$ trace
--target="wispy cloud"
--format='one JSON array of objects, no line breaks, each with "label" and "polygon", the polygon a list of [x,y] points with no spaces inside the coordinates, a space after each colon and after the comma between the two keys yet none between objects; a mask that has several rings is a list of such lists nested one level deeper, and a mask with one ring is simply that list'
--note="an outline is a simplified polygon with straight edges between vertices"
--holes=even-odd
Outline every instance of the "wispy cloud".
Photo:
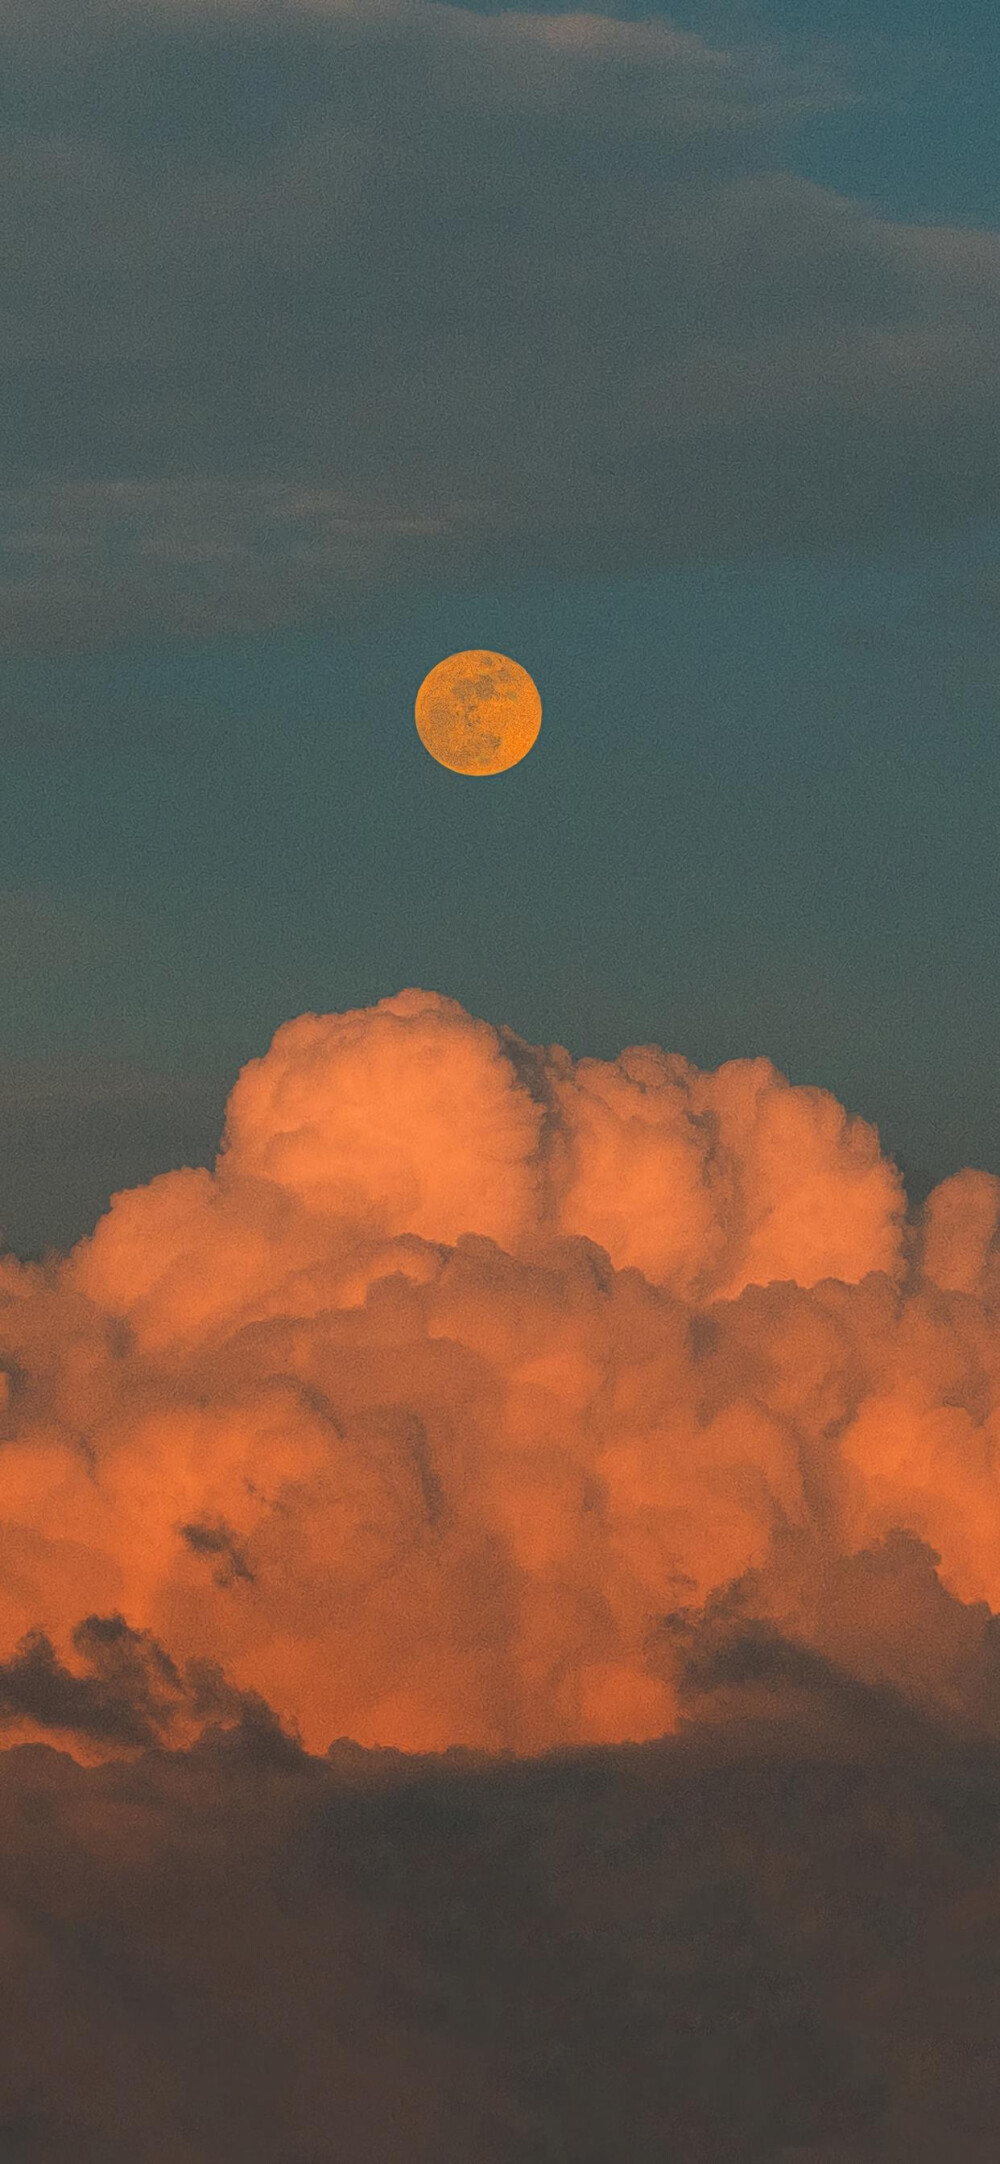
[{"label": "wispy cloud", "polygon": [[860,97],[843,51],[710,43],[665,23],[585,14],[479,13],[443,5],[297,7],[277,17],[254,6],[79,7],[55,0],[0,22],[6,86],[0,156],[5,490],[0,505],[0,634],[11,652],[332,620],[392,581],[675,560],[710,551],[871,539],[909,521],[933,527],[995,502],[1000,466],[993,416],[1000,377],[999,245],[994,234],[902,226],[788,171],[782,129],[802,113]]}]

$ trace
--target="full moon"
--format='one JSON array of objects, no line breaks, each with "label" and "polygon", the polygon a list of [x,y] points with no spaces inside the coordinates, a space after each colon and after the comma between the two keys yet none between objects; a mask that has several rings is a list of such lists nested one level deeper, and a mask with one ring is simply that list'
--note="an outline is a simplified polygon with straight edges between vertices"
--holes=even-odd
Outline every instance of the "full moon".
[{"label": "full moon", "polygon": [[416,729],[425,748],[439,763],[454,772],[472,776],[492,775],[508,770],[524,758],[538,738],[542,715],[541,699],[533,679],[523,667],[505,655],[485,650],[465,650],[443,659],[424,677],[415,702]]}]

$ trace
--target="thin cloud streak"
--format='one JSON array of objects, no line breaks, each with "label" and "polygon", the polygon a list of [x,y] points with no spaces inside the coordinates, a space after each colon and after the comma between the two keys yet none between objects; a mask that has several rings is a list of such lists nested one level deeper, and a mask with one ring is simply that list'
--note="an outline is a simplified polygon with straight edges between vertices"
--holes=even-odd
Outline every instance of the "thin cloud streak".
[{"label": "thin cloud streak", "polygon": [[11,106],[3,136],[4,462],[10,480],[0,503],[0,630],[9,651],[27,653],[346,622],[375,595],[402,583],[508,578],[528,570],[595,573],[758,550],[880,545],[907,528],[933,532],[997,505],[998,243],[995,233],[903,225],[787,171],[782,131],[800,115],[865,98],[845,54],[823,47],[793,59],[775,43],[721,50],[664,22],[429,6],[295,9],[276,22],[256,9],[53,7],[0,22]]}]

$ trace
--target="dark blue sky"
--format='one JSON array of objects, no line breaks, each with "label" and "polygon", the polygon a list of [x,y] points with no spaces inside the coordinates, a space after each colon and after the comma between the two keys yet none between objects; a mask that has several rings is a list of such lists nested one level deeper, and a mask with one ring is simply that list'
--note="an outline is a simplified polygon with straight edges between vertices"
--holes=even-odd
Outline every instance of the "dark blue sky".
[{"label": "dark blue sky", "polygon": [[[744,117],[702,130],[700,63],[665,122],[635,54],[612,77],[530,78],[527,117],[501,99],[510,55],[453,41],[429,78],[420,41],[444,36],[418,8],[397,45],[339,55],[360,120],[315,100],[308,31],[203,41],[114,23],[70,77],[53,38],[16,50],[7,118],[23,246],[14,264],[3,588],[0,975],[6,1016],[1,1231],[24,1254],[87,1231],[113,1188],[213,1154],[230,1083],[288,1015],[367,1004],[411,982],[439,989],[531,1039],[604,1055],[652,1039],[704,1065],[757,1052],[878,1122],[885,1145],[928,1178],[969,1163],[1000,1172],[997,874],[1000,471],[989,425],[998,387],[996,74],[986,8],[803,7],[769,6],[649,16],[750,54],[732,96]],[[543,733],[524,765],[487,782],[456,777],[429,761],[412,726],[416,686],[440,656],[471,645],[509,652],[533,673],[543,697]],[[768,99],[776,39],[784,74],[850,86],[841,105],[744,118]],[[382,176],[365,137],[364,85],[398,103],[399,158]],[[246,478],[306,489],[315,466],[322,510],[262,511]],[[262,250],[227,272],[227,223],[251,190]],[[71,192],[104,250],[73,272],[64,227]],[[445,78],[449,165],[420,119]],[[539,161],[530,202],[518,190],[518,129]],[[280,145],[272,198],[253,158]]]}]

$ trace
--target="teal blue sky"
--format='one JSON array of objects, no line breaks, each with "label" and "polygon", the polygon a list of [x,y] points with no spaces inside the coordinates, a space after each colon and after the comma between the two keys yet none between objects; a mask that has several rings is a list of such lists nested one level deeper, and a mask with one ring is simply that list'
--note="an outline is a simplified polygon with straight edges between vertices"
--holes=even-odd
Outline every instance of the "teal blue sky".
[{"label": "teal blue sky", "polygon": [[[415,147],[383,183],[390,210],[328,268],[315,240],[291,269],[274,256],[225,276],[219,231],[202,211],[294,123],[318,158],[308,27],[300,38],[158,45],[159,102],[142,92],[145,27],[101,30],[97,117],[47,48],[15,53],[23,104],[4,116],[23,169],[24,249],[13,276],[26,357],[11,360],[0,698],[6,764],[0,815],[5,1132],[0,1231],[23,1254],[87,1231],[114,1188],[214,1153],[227,1088],[290,1014],[365,1005],[409,983],[432,986],[529,1038],[604,1056],[651,1039],[703,1065],[757,1053],[876,1121],[914,1192],[966,1162],[1000,1173],[997,691],[1000,656],[1000,467],[989,421],[998,389],[996,72],[986,7],[801,6],[767,5],[647,16],[757,57],[738,94],[754,102],[762,69],[840,89],[826,108],[726,127],[680,152],[702,78],[681,122],[620,121],[635,84],[576,77],[536,124],[542,213],[526,213],[503,162],[537,121],[487,107],[481,165],[471,152],[482,88],[456,68],[455,169],[440,170],[420,131],[428,83],[412,59],[431,17],[417,9],[398,52],[348,56],[413,121]],[[430,762],[412,726],[416,686],[440,656],[473,645],[509,652],[535,675],[545,714],[536,750],[508,775],[471,782]],[[61,290],[87,335],[56,326],[59,192],[50,153],[24,154],[24,112],[38,144],[76,144],[81,200],[101,203],[121,276]],[[248,472],[304,489],[316,483],[351,500],[302,546],[238,495]],[[299,335],[267,346],[258,421],[246,325],[283,293]],[[319,162],[281,166],[283,235],[316,219]],[[410,258],[422,240],[456,343],[447,353]],[[683,211],[661,297],[651,230],[674,194]],[[711,328],[716,377],[665,353],[681,316],[689,343]],[[492,176],[489,220],[461,194],[461,154]],[[919,348],[863,343],[884,305],[888,330],[926,322]],[[178,205],[174,254],[154,216],[153,172]],[[119,171],[143,206],[127,230],[112,208]],[[734,229],[719,187],[759,189]],[[414,172],[426,192],[400,213],[396,193]],[[581,173],[593,239],[574,206]],[[151,345],[137,322],[146,278]],[[574,436],[575,399],[596,404]],[[863,206],[842,225],[829,203]]]}]

